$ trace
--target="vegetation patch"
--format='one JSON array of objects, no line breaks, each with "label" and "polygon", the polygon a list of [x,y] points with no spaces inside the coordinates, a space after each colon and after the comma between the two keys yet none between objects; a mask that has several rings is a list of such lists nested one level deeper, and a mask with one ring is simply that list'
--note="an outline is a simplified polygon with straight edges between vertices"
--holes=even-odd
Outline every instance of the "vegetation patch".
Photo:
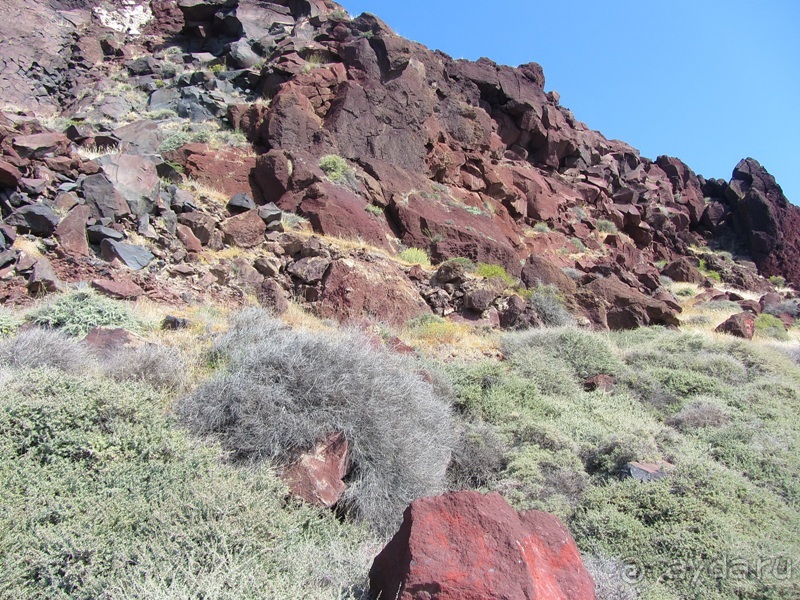
[{"label": "vegetation patch", "polygon": [[320,159],[319,164],[321,170],[322,170],[331,182],[338,184],[353,187],[357,185],[355,174],[352,168],[345,159],[337,155],[325,155]]},{"label": "vegetation patch", "polygon": [[499,265],[483,263],[477,263],[473,272],[476,275],[487,279],[494,278],[499,278],[504,282],[506,286],[512,286],[516,284],[517,280],[507,272],[505,268]]},{"label": "vegetation patch", "polygon": [[123,303],[109,299],[88,291],[76,291],[56,296],[27,313],[25,319],[32,324],[49,329],[57,329],[69,336],[85,336],[93,327],[114,327],[127,329],[133,331],[141,331],[144,327],[144,323],[135,317]]},{"label": "vegetation patch", "polygon": [[424,267],[431,268],[431,262],[428,254],[424,249],[414,248],[407,248],[399,253],[399,258],[403,261],[412,264],[418,264]]}]

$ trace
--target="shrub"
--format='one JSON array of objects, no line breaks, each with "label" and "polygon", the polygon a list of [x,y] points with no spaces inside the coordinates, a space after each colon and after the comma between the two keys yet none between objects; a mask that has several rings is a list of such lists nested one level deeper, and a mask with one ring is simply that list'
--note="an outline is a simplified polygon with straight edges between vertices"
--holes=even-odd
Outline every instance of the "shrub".
[{"label": "shrub", "polygon": [[1,307],[0,308],[0,337],[12,335],[22,323],[22,319],[18,317],[12,312]]},{"label": "shrub", "polygon": [[221,63],[216,63],[218,64],[214,64],[209,67],[210,72],[216,75],[217,75],[224,71],[225,69],[225,65]]},{"label": "shrub", "polygon": [[120,350],[113,354],[106,360],[104,367],[106,374],[116,381],[144,382],[159,390],[170,392],[179,391],[187,385],[186,368],[176,348],[169,348],[153,344],[148,344],[140,347]]},{"label": "shrub", "polygon": [[479,263],[475,267],[474,274],[487,279],[494,278],[499,278],[508,286],[512,286],[516,283],[516,279],[508,273],[504,267],[495,264]]},{"label": "shrub", "polygon": [[549,226],[544,222],[538,222],[533,226],[533,230],[538,233],[548,233],[550,230]]},{"label": "shrub", "polygon": [[573,280],[578,280],[584,275],[583,271],[573,267],[562,267],[562,272],[568,277]]},{"label": "shrub", "polygon": [[355,187],[357,183],[353,170],[343,157],[336,155],[325,155],[320,159],[319,164],[320,168],[325,174],[329,180],[337,184]]},{"label": "shrub", "polygon": [[448,265],[459,265],[464,268],[465,272],[475,272],[476,266],[474,262],[468,258],[464,257],[453,257],[443,262],[441,266]]},{"label": "shrub", "polygon": [[461,340],[467,332],[467,327],[462,324],[456,323],[432,314],[423,314],[420,317],[410,320],[407,327],[414,336],[444,344],[454,344]]},{"label": "shrub", "polygon": [[343,432],[350,445],[350,471],[346,479],[348,487],[341,501],[343,511],[371,524],[376,530],[387,531],[396,526],[405,507],[417,497],[439,493],[444,489],[446,469],[455,440],[449,404],[435,395],[433,387],[419,375],[413,364],[382,349],[375,349],[368,339],[355,333],[332,335],[289,330],[258,310],[245,311],[215,349],[228,361],[227,367],[179,403],[178,413],[192,432],[216,436],[234,460],[251,462],[267,459],[282,465],[290,464],[301,452],[313,448],[316,442],[332,432]]},{"label": "shrub", "polygon": [[376,216],[382,216],[384,213],[384,209],[381,207],[376,205],[370,204],[365,207],[366,211]]},{"label": "shrub", "polygon": [[794,299],[790,299],[771,306],[767,307],[764,312],[771,315],[777,315],[786,314],[796,319],[800,317],[800,301]]},{"label": "shrub", "polygon": [[572,316],[565,307],[559,290],[552,284],[546,285],[537,285],[534,289],[530,290],[530,294],[528,300],[528,305],[545,325],[549,327],[559,327],[574,324],[574,320]]},{"label": "shrub", "polygon": [[755,332],[761,336],[779,340],[788,340],[789,338],[782,321],[772,314],[761,314],[756,317],[755,324]]},{"label": "shrub", "polygon": [[718,427],[727,424],[730,420],[730,416],[725,408],[718,403],[704,400],[698,400],[688,404],[669,420],[669,424],[683,431],[689,431],[700,428],[711,427]]},{"label": "shrub", "polygon": [[0,483],[2,535],[0,539],[0,596],[7,598],[215,598],[230,600],[237,598],[352,598],[369,567],[368,542],[374,544],[363,529],[338,522],[333,514],[285,503],[285,488],[270,468],[241,469],[221,463],[219,448],[194,444],[164,411],[163,398],[150,387],[131,384],[120,385],[100,377],[78,377],[46,369],[19,371],[0,390]]},{"label": "shrub", "polygon": [[771,284],[776,287],[781,288],[785,286],[785,278],[781,276],[770,276],[768,279]]},{"label": "shrub", "polygon": [[[591,575],[595,583],[596,600],[638,600],[640,596],[638,590],[631,582],[633,580],[634,584],[639,575],[635,570],[633,563],[626,563],[615,558],[593,555],[584,558],[584,565]],[[628,573],[629,568],[634,569]]]},{"label": "shrub", "polygon": [[502,347],[505,354],[513,360],[516,354],[527,352],[546,354],[561,360],[571,368],[576,377],[583,379],[600,374],[614,375],[621,371],[623,366],[606,339],[593,333],[570,327],[530,330],[506,335],[503,339]]},{"label": "shrub", "polygon": [[449,471],[453,488],[476,488],[486,486],[493,482],[507,465],[506,455],[507,447],[492,425],[481,423],[468,423],[460,433],[460,437],[454,449]]},{"label": "shrub", "polygon": [[424,249],[414,248],[406,248],[399,254],[399,258],[407,263],[416,264],[426,267],[430,267],[431,265],[430,259],[428,254]]},{"label": "shrub", "polygon": [[0,365],[6,365],[17,368],[29,368],[48,367],[76,373],[88,370],[94,362],[87,346],[59,331],[53,331],[36,328],[31,328],[19,332],[13,337],[0,340]]},{"label": "shrub", "polygon": [[176,150],[181,147],[196,140],[194,138],[190,133],[181,131],[173,134],[166,138],[158,147],[158,154],[164,154]]},{"label": "shrub", "polygon": [[87,291],[77,291],[57,296],[31,311],[26,316],[26,320],[40,327],[51,329],[58,329],[69,336],[85,336],[93,327],[117,327],[136,331],[142,329],[143,324],[133,316],[129,310],[120,302],[108,299]]},{"label": "shrub", "polygon": [[603,233],[613,234],[618,232],[617,226],[611,221],[606,219],[597,219],[596,224],[597,230]]}]

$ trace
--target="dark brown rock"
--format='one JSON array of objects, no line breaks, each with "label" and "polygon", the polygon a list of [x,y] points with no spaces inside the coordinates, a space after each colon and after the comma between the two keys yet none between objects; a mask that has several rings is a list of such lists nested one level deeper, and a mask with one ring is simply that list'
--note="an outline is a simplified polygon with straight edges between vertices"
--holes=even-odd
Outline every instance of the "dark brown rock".
[{"label": "dark brown rock", "polygon": [[55,230],[55,234],[58,239],[61,246],[66,253],[73,256],[86,256],[90,254],[86,233],[87,222],[92,213],[86,205],[77,205],[62,219]]},{"label": "dark brown rock", "polygon": [[221,224],[220,229],[222,230],[224,243],[244,248],[249,248],[257,246],[263,242],[266,231],[266,225],[259,215],[257,210],[254,209],[228,219]]},{"label": "dark brown rock", "polygon": [[138,298],[144,294],[144,290],[133,282],[128,280],[118,281],[110,280],[96,279],[91,282],[92,287],[105,295],[117,299],[126,300],[130,300]]},{"label": "dark brown rock", "polygon": [[699,284],[705,281],[705,277],[689,259],[684,256],[664,266],[661,272],[664,275],[677,282],[683,282]]},{"label": "dark brown rock", "polygon": [[748,311],[733,315],[717,327],[715,331],[721,333],[726,333],[733,336],[748,339],[752,339],[755,331],[755,316]]},{"label": "dark brown rock", "polygon": [[523,283],[531,290],[541,284],[546,285],[554,285],[564,294],[570,296],[574,294],[576,290],[576,283],[571,279],[557,266],[545,257],[530,254],[522,270],[521,277]]}]

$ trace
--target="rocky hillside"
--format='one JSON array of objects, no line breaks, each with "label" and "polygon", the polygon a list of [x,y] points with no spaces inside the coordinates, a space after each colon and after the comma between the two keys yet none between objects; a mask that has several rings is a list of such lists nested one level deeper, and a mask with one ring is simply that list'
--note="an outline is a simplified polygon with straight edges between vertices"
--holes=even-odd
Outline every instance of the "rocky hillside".
[{"label": "rocky hillside", "polygon": [[[253,297],[279,311],[290,297],[309,304],[320,314],[343,320],[366,316],[397,324],[430,311],[513,328],[547,321],[529,300],[539,290],[561,298],[575,315],[602,329],[679,323],[680,304],[662,285],[662,274],[678,281],[704,282],[708,276],[734,287],[770,292],[769,276],[800,284],[800,210],[789,203],[772,177],[752,158],[738,163],[730,181],[703,179],[677,158],[662,156],[650,161],[624,142],[609,140],[576,119],[546,87],[542,68],[534,63],[513,67],[454,59],[397,36],[375,15],[353,17],[329,0],[35,0],[9,1],[0,24],[0,58],[4,111],[0,116],[0,300],[18,304],[76,281],[90,281],[106,293],[127,299],[145,294],[159,301],[192,303],[211,296],[241,303]],[[462,267],[495,265],[500,278],[472,278]],[[436,274],[413,265],[426,254],[441,267]],[[424,250],[420,259],[398,263],[397,254],[410,248]]]}]

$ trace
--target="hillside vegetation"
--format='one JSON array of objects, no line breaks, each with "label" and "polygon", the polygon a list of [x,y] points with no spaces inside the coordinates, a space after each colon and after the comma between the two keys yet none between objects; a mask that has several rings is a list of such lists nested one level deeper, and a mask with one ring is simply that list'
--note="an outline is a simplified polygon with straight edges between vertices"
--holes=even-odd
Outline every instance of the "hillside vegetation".
[{"label": "hillside vegetation", "polygon": [[[418,325],[381,334],[399,334],[419,351],[414,359],[380,348],[379,337],[342,329],[295,312],[293,327],[253,309],[224,319],[219,311],[195,311],[188,331],[164,332],[152,328],[158,308],[80,296],[85,310],[61,322],[51,317],[76,298],[73,292],[23,313],[4,312],[0,352],[0,533],[0,596],[18,598],[316,598],[367,597],[366,572],[410,499],[450,487],[499,491],[517,507],[553,511],[569,525],[597,582],[599,598],[679,599],[796,598],[800,592],[796,562],[800,554],[799,478],[800,380],[796,342],[742,341],[701,331],[684,332],[654,327],[609,335],[566,326],[503,335],[464,329],[460,343],[484,352],[450,352],[456,347],[425,337]],[[355,451],[348,491],[338,514],[292,501],[275,470],[330,431],[344,431]],[[137,324],[143,346],[99,356],[71,335],[100,318],[108,326],[108,314],[116,314],[120,324]],[[669,463],[665,478],[644,483],[625,476],[628,462]],[[611,375],[617,384],[587,392],[583,381],[597,375]],[[51,325],[51,329],[18,329],[25,321]],[[109,302],[117,307],[114,313],[93,310]]]}]

